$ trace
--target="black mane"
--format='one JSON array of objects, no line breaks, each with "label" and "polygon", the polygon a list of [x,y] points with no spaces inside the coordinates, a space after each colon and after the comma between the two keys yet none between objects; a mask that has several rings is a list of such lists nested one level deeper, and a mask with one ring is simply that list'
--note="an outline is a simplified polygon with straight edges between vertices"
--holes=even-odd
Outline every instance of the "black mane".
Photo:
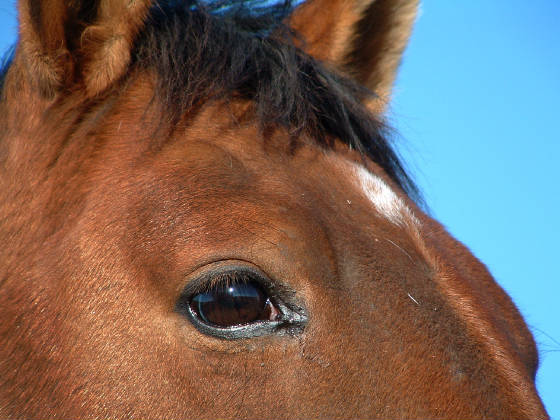
[{"label": "black mane", "polygon": [[12,46],[6,51],[0,60],[0,97],[3,90],[4,83],[7,73],[13,59],[15,52],[15,46]]},{"label": "black mane", "polygon": [[[408,174],[389,140],[387,128],[381,120],[369,112],[361,101],[375,94],[312,58],[295,45],[302,40],[282,23],[294,8],[294,2],[286,0],[271,5],[271,0],[160,0],[151,10],[145,27],[133,47],[133,67],[154,70],[158,77],[157,94],[170,113],[171,121],[177,121],[189,108],[210,99],[245,98],[254,102],[256,116],[263,129],[279,126],[289,129],[294,138],[305,132],[319,144],[329,148],[336,137],[375,162],[413,199],[422,204],[422,200],[418,189]],[[14,52],[13,47],[4,57],[0,72],[0,92]]]},{"label": "black mane", "polygon": [[147,24],[135,45],[133,53],[133,66],[154,70],[158,77],[158,96],[172,114],[171,119],[176,120],[190,108],[209,99],[222,99],[230,97],[242,97],[253,101],[257,118],[262,127],[283,126],[296,135],[305,133],[322,145],[328,148],[336,137],[379,164],[392,179],[413,199],[420,200],[418,190],[388,140],[386,126],[363,106],[361,100],[373,94],[366,89],[309,56],[296,46],[297,37],[282,23],[294,7],[289,0],[271,6],[270,1],[254,0],[205,1],[188,0],[178,1],[161,1],[151,10]]}]

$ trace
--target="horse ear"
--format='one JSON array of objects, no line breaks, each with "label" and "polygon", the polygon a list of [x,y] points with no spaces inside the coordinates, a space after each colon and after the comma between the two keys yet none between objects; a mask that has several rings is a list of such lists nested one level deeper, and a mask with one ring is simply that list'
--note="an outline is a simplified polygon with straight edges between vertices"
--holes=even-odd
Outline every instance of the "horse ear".
[{"label": "horse ear", "polygon": [[382,111],[390,96],[391,90],[402,55],[408,41],[416,15],[418,0],[308,0],[296,9],[290,20],[290,26],[304,38],[307,52],[319,60],[327,62],[353,77],[360,83],[376,93],[378,97],[373,107]]},{"label": "horse ear", "polygon": [[82,82],[89,96],[95,96],[124,74],[130,62],[130,50],[133,40],[143,24],[152,0],[19,0],[20,49],[18,53],[34,83],[45,97],[51,97],[60,89],[69,87],[76,82]]}]

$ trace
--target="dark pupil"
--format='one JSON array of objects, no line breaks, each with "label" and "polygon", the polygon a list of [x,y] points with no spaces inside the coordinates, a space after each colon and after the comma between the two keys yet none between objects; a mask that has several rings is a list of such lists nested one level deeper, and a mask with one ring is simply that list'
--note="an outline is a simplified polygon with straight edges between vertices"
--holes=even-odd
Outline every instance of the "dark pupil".
[{"label": "dark pupil", "polygon": [[240,283],[221,286],[207,292],[201,293],[194,296],[191,301],[191,308],[203,321],[217,326],[224,327],[250,323],[259,320],[268,320],[270,315],[270,310],[267,304],[267,298],[261,287],[257,284],[251,283]]}]

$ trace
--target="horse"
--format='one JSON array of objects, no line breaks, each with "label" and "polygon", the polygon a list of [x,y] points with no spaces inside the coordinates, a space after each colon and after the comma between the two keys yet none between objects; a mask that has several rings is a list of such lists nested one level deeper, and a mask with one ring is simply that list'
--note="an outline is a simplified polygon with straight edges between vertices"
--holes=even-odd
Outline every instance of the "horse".
[{"label": "horse", "polygon": [[493,279],[487,268],[430,216],[417,188],[394,148],[384,114],[418,7],[416,0],[312,0],[302,3],[260,1],[130,0],[19,0],[19,41],[1,76],[0,142],[0,419],[101,418],[193,419],[212,418],[477,418],[548,419],[534,385],[539,356],[531,333],[512,301]]}]

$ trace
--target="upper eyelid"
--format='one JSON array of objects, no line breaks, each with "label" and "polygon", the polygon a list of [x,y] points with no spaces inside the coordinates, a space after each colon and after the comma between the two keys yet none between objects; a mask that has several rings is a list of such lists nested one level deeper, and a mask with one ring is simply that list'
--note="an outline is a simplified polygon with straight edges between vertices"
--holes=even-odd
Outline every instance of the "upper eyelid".
[{"label": "upper eyelid", "polygon": [[[250,273],[244,270],[239,271],[237,270],[230,270],[223,272],[212,275],[213,274],[208,275],[206,281],[202,280],[198,282],[200,286],[196,292],[200,293],[203,292],[207,292],[218,287],[226,287],[235,284],[241,284],[250,282],[255,281],[253,273]],[[262,282],[256,280],[260,283]]]},{"label": "upper eyelid", "polygon": [[231,284],[254,281],[258,282],[265,290],[269,291],[275,288],[275,283],[262,271],[252,267],[238,264],[220,266],[215,269],[210,268],[193,278],[183,289],[181,293],[182,296],[193,296],[198,293],[208,292],[217,286],[221,286]]}]

